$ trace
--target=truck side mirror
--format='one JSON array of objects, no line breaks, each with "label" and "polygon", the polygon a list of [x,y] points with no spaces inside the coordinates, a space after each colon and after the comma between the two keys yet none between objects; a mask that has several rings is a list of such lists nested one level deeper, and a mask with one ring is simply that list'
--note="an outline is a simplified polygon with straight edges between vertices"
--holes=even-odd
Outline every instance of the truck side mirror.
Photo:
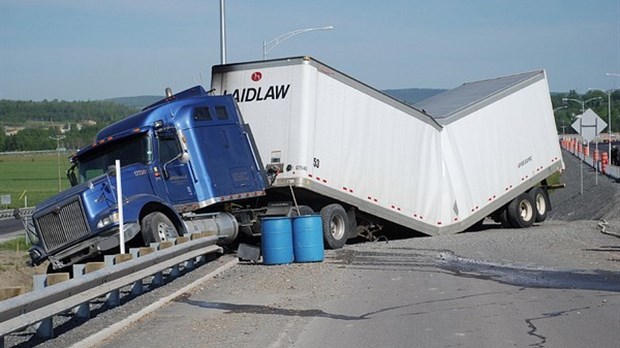
[{"label": "truck side mirror", "polygon": [[75,169],[77,165],[77,164],[74,163],[67,171],[66,174],[71,186],[76,186],[78,183],[77,177],[75,173]]}]

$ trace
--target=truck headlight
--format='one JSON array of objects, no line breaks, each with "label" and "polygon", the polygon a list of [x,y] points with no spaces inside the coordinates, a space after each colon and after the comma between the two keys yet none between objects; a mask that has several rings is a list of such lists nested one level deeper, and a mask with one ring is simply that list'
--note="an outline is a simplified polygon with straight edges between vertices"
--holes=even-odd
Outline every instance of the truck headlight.
[{"label": "truck headlight", "polygon": [[115,212],[103,218],[97,223],[97,227],[98,229],[102,229],[114,223],[118,223],[119,219],[118,212]]}]

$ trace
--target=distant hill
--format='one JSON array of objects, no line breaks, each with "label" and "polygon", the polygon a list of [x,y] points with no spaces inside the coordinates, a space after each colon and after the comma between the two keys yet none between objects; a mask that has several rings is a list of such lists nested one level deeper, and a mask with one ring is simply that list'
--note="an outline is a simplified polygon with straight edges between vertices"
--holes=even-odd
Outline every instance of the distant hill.
[{"label": "distant hill", "polygon": [[144,96],[122,97],[106,99],[106,101],[110,101],[119,104],[132,108],[141,109],[158,101],[164,98],[164,96],[159,96],[148,95]]},{"label": "distant hill", "polygon": [[[407,104],[412,104],[430,97],[446,90],[442,89],[411,88],[406,89],[393,89],[383,90],[382,92]],[[158,101],[164,98],[163,96],[148,96],[121,97],[106,99],[106,101],[109,101],[129,107],[141,109]]]},{"label": "distant hill", "polygon": [[407,104],[413,104],[428,98],[446,90],[444,89],[437,89],[415,88],[409,88],[405,89],[395,89],[383,90],[382,92],[386,94]]}]

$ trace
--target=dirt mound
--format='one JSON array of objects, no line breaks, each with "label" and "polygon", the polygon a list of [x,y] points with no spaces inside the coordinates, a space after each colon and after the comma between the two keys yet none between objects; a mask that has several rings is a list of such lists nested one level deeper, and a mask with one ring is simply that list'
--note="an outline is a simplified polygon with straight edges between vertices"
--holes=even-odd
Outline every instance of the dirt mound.
[{"label": "dirt mound", "polygon": [[32,280],[34,274],[45,274],[47,266],[47,262],[36,267],[29,267],[26,263],[29,259],[27,252],[23,251],[0,251],[0,287],[10,287],[23,286],[26,291],[32,291]]}]

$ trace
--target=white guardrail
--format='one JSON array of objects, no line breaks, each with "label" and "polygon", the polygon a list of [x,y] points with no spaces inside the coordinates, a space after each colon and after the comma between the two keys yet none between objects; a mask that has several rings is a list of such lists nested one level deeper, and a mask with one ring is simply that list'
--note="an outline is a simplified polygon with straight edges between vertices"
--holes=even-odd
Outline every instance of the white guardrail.
[{"label": "white guardrail", "polygon": [[[152,244],[150,248],[130,248],[130,254],[111,255],[105,256],[105,262],[95,262],[73,266],[74,278],[69,279],[69,273],[62,273],[34,276],[35,290],[0,302],[0,347],[4,347],[5,336],[13,332],[38,324],[37,335],[46,338],[53,338],[53,316],[72,309],[75,315],[84,318],[90,318],[90,301],[105,295],[108,308],[120,305],[120,289],[131,284],[131,295],[135,296],[143,292],[143,279],[150,278],[150,287],[163,285],[164,270],[167,278],[177,277],[181,270],[192,270],[197,263],[207,262],[206,255],[213,253],[222,253],[222,248],[216,245],[218,237],[211,234],[191,234],[190,237],[180,237],[173,241]],[[59,276],[66,281],[55,283]]]},{"label": "white guardrail", "polygon": [[32,216],[34,209],[34,207],[31,207],[27,208],[18,208],[14,209],[0,210],[0,220],[15,219],[19,219]]}]

